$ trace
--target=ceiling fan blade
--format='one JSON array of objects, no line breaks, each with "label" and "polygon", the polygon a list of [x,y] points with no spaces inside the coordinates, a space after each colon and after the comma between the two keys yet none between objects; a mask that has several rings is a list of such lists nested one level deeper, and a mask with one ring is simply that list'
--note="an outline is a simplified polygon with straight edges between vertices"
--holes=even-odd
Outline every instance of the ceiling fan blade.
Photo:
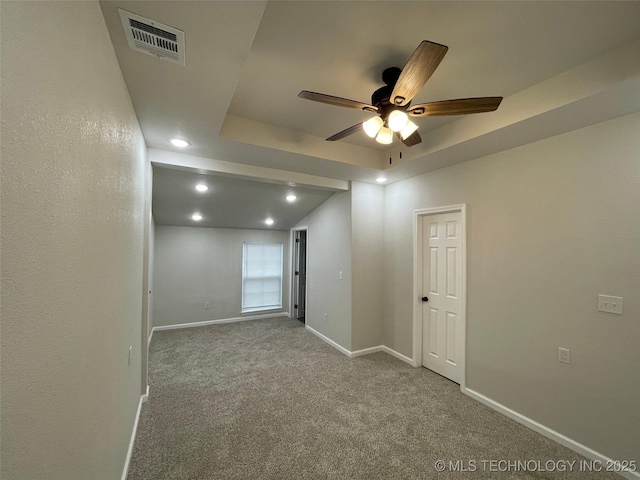
[{"label": "ceiling fan blade", "polygon": [[410,147],[418,144],[422,142],[422,141],[421,137],[417,131],[415,131],[409,136],[405,139],[402,139],[401,133],[397,132],[396,133],[397,138],[401,141],[408,147]]},{"label": "ceiling fan blade", "polygon": [[422,88],[434,72],[442,60],[448,49],[446,46],[431,42],[425,40],[421,42],[408,61],[398,79],[395,85],[390,99],[390,103],[400,106],[406,106]]},{"label": "ceiling fan blade", "polygon": [[354,125],[326,139],[328,141],[336,141],[355,133],[359,130],[362,130],[362,123],[361,123]]},{"label": "ceiling fan blade", "polygon": [[466,114],[481,113],[495,111],[502,101],[503,97],[482,97],[478,98],[469,98],[463,99],[447,100],[415,105],[409,108],[407,111],[408,115],[419,117],[432,116],[462,115]]},{"label": "ceiling fan blade", "polygon": [[334,96],[303,90],[297,95],[301,98],[318,102],[342,107],[353,108],[368,111],[377,112],[378,108],[369,104]]}]

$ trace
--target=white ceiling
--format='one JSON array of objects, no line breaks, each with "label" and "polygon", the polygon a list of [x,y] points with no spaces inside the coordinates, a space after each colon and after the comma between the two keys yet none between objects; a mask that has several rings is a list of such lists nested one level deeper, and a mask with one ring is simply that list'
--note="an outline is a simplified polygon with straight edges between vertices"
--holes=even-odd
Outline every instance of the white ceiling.
[{"label": "white ceiling", "polygon": [[[235,178],[227,176],[204,174],[170,168],[154,166],[153,177],[153,196],[152,200],[154,220],[157,225],[168,225],[234,228],[287,230],[294,226],[327,199],[334,191],[301,187]],[[201,193],[195,190],[195,184],[204,184],[210,187],[208,191]],[[197,223],[190,218],[196,211],[205,218]],[[289,202],[284,198],[291,193],[297,196],[295,202]],[[264,221],[271,217],[275,223],[271,226],[267,226]]]},{"label": "white ceiling", "polygon": [[[614,89],[606,97],[599,83],[580,79],[581,64],[640,39],[640,2],[524,1],[423,2],[227,1],[102,1],[101,5],[120,65],[148,147],[195,157],[201,165],[203,159],[275,169],[335,179],[373,182],[383,169],[390,182],[428,171],[599,121],[640,109],[633,85]],[[505,100],[497,112],[462,117],[417,119],[424,142],[410,149],[401,146],[383,147],[360,133],[338,142],[324,142],[324,138],[369,117],[366,113],[298,99],[297,94],[304,89],[368,102],[373,91],[381,86],[380,74],[386,67],[403,65],[421,40],[426,39],[447,45],[450,49],[436,72],[413,103],[476,96],[505,96]],[[186,67],[180,66],[129,50],[118,15],[118,7],[185,31],[186,41]],[[602,82],[640,79],[639,66],[631,74],[619,68],[606,79],[596,64],[590,71]],[[180,200],[174,195],[157,192],[156,216]],[[178,136],[188,139],[192,146],[181,151],[170,145],[167,139]]]}]

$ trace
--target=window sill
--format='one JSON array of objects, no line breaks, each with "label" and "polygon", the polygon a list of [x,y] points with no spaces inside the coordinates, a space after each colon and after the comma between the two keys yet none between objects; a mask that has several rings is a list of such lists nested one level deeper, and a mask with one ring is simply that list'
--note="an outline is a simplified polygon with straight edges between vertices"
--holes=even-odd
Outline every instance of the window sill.
[{"label": "window sill", "polygon": [[283,309],[282,305],[278,305],[280,306],[264,307],[256,307],[244,309],[240,310],[242,314],[247,313],[251,313],[269,311]]}]

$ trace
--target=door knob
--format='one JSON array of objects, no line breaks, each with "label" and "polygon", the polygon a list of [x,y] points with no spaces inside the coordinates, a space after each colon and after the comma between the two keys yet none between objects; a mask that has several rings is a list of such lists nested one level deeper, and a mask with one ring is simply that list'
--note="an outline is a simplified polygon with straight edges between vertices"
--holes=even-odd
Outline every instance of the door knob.
[{"label": "door knob", "polygon": [[421,300],[424,302],[428,302],[428,297],[424,296]]}]

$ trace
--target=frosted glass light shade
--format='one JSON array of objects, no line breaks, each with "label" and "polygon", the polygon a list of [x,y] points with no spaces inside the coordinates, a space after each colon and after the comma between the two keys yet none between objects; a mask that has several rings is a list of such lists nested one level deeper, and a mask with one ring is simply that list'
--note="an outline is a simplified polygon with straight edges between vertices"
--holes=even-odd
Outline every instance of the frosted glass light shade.
[{"label": "frosted glass light shade", "polygon": [[412,121],[408,120],[406,126],[401,130],[400,134],[403,140],[405,140],[406,139],[418,129],[418,126],[414,123]]},{"label": "frosted glass light shade", "polygon": [[371,138],[375,138],[378,133],[383,125],[383,119],[378,116],[376,116],[367,121],[363,123],[363,128],[366,134]]},{"label": "frosted glass light shade", "polygon": [[386,127],[382,127],[379,132],[376,138],[376,142],[383,144],[391,144],[393,140],[393,133],[391,129]]},{"label": "frosted glass light shade", "polygon": [[390,113],[388,120],[388,125],[391,130],[395,132],[399,132],[406,126],[408,121],[409,121],[408,117],[406,113],[400,110],[395,110]]}]

